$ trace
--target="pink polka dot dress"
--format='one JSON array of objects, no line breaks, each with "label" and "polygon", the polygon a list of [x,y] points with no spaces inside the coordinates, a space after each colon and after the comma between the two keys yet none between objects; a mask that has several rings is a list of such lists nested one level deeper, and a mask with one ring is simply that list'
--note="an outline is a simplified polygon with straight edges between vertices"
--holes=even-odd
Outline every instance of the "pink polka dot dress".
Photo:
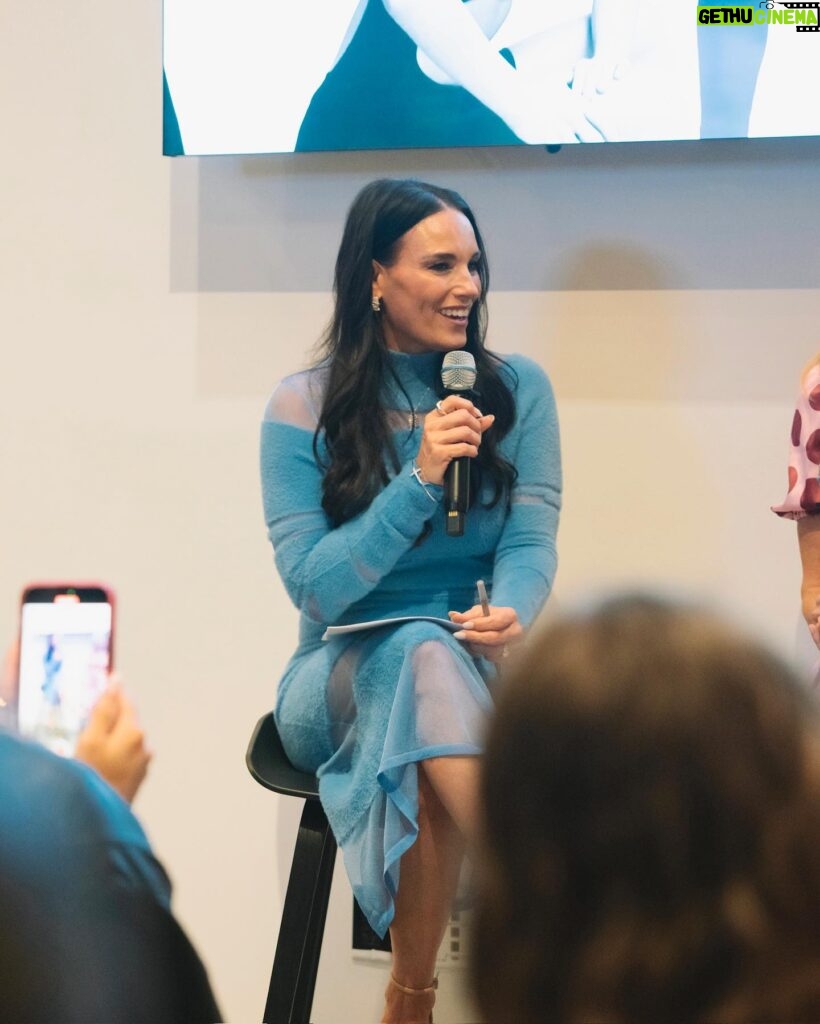
[{"label": "pink polka dot dress", "polygon": [[820,364],[814,364],[804,375],[792,424],[790,454],[788,468],[788,492],[782,504],[772,507],[772,511],[785,518],[801,519],[808,515],[820,514]]}]

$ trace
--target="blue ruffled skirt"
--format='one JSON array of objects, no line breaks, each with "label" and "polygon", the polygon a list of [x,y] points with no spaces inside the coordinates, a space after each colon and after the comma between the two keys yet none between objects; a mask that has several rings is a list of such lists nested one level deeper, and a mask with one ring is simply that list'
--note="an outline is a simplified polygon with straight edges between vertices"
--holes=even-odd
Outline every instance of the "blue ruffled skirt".
[{"label": "blue ruffled skirt", "polygon": [[414,843],[418,832],[418,761],[445,755],[477,755],[483,750],[483,737],[492,700],[487,681],[494,670],[480,659],[473,659],[452,635],[434,623],[420,621],[343,635],[296,654],[280,685],[275,715],[287,754],[296,767],[318,774],[320,798],[342,853],[353,892],[372,928],[383,936],[393,918],[401,855]]}]

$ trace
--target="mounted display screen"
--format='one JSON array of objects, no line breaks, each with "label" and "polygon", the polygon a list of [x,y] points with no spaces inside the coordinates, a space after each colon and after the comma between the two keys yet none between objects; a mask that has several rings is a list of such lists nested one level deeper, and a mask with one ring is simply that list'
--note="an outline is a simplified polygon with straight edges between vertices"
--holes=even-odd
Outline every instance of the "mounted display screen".
[{"label": "mounted display screen", "polygon": [[820,135],[820,3],[767,2],[731,7],[674,0],[367,0],[164,0],[164,152],[168,155],[233,154],[328,150],[507,145]]}]

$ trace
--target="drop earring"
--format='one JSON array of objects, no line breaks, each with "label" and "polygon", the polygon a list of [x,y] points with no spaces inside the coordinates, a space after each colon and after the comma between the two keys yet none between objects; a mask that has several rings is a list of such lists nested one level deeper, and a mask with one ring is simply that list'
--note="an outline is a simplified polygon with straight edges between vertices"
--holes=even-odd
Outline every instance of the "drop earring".
[{"label": "drop earring", "polygon": [[381,313],[381,301],[380,297],[373,295],[371,302],[371,307],[374,313]]}]

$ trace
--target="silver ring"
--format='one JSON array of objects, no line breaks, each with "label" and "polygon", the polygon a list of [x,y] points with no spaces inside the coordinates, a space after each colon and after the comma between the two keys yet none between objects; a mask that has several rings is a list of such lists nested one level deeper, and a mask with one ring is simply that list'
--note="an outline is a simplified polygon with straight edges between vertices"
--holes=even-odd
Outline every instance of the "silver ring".
[{"label": "silver ring", "polygon": [[440,415],[447,415],[446,411],[442,407],[441,400],[436,402],[435,407]]}]

